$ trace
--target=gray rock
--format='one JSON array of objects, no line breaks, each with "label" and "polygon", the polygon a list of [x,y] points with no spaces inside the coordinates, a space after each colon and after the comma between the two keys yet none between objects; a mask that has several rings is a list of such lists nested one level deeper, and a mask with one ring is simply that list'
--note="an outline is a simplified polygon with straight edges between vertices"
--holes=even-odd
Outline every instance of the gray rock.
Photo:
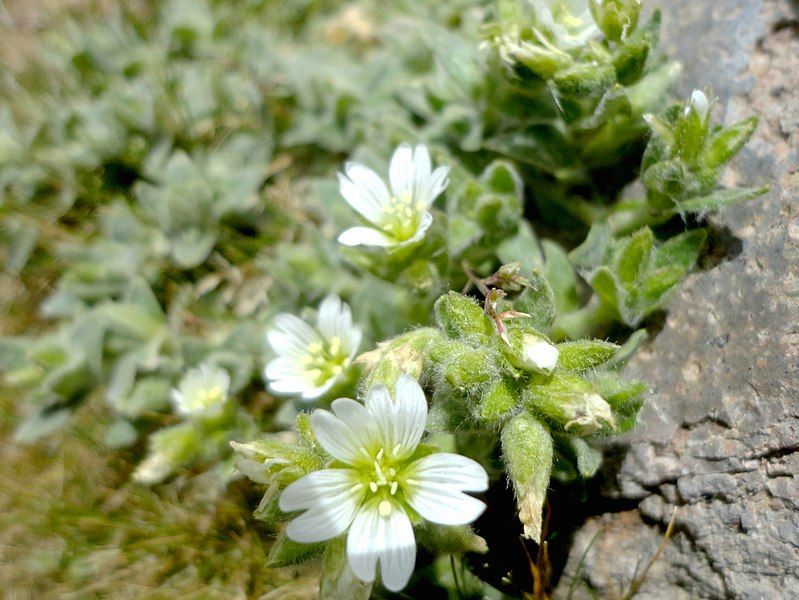
[{"label": "gray rock", "polygon": [[579,581],[572,598],[617,597],[654,553],[676,505],[675,532],[645,579],[637,598],[677,599],[690,598],[794,599],[799,597],[799,209],[799,9],[791,0],[663,0],[665,49],[684,64],[682,95],[709,83],[719,100],[725,121],[730,123],[756,112],[761,116],[761,128],[725,177],[726,185],[772,185],[772,191],[763,199],[720,212],[711,221],[743,242],[740,255],[691,276],[670,304],[666,326],[652,344],[633,361],[630,372],[650,382],[653,391],[635,432],[625,441],[630,444],[612,494],[640,501],[637,510],[606,514],[588,521],[579,531],[556,597],[566,597],[576,572]]}]

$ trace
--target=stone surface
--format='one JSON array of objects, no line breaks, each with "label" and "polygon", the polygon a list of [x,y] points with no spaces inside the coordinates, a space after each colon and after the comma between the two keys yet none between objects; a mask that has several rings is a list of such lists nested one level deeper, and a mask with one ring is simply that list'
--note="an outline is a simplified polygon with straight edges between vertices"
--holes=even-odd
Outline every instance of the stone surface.
[{"label": "stone surface", "polygon": [[615,481],[607,493],[640,501],[636,510],[606,514],[588,521],[578,532],[557,597],[565,597],[583,554],[584,560],[572,598],[616,597],[654,553],[676,505],[675,532],[646,578],[637,598],[677,599],[690,598],[794,599],[799,597],[799,6],[790,0],[663,0],[665,49],[684,64],[681,95],[710,83],[728,124],[755,112],[762,117],[758,132],[725,177],[725,185],[772,185],[768,197],[724,211],[710,219],[741,251],[717,265],[691,276],[670,304],[667,321],[660,335],[631,364],[632,373],[650,382],[653,390]]}]

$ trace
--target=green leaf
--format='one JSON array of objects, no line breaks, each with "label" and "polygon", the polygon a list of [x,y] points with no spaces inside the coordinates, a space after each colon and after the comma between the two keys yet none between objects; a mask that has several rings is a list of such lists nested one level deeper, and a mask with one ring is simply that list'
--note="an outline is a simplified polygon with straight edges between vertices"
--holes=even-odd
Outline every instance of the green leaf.
[{"label": "green leaf", "polygon": [[703,157],[707,166],[712,168],[721,166],[729,161],[736,155],[752,136],[758,125],[759,119],[757,116],[753,116],[736,123],[728,128],[723,128],[711,138],[709,145]]},{"label": "green leaf", "polygon": [[114,404],[116,409],[123,415],[130,418],[136,418],[151,413],[162,412],[170,407],[170,394],[172,387],[172,382],[166,378],[155,376],[140,378],[135,384],[129,396],[117,398]]},{"label": "green leaf", "polygon": [[578,471],[582,477],[587,479],[593,477],[598,471],[602,461],[602,452],[591,446],[582,438],[575,436],[569,436],[569,442],[571,447],[574,452],[577,462]]},{"label": "green leaf", "polygon": [[629,238],[625,245],[621,249],[616,267],[616,273],[620,282],[631,292],[635,289],[638,280],[648,267],[649,259],[654,243],[654,236],[651,230],[647,228],[643,228]]},{"label": "green leaf", "polygon": [[34,442],[53,433],[65,425],[72,413],[70,409],[63,407],[48,407],[38,412],[23,422],[14,433],[14,438],[15,442],[23,444],[29,444]]},{"label": "green leaf", "polygon": [[0,222],[0,236],[4,243],[4,268],[7,273],[17,275],[27,263],[35,248],[39,235],[38,229],[34,223],[27,223],[19,219],[9,218]]},{"label": "green leaf", "polygon": [[741,188],[721,190],[715,191],[708,195],[681,201],[676,204],[675,212],[686,213],[705,213],[709,211],[736,204],[760,197],[769,191],[769,185],[755,188]]},{"label": "green leaf", "polygon": [[668,240],[656,248],[653,254],[652,268],[659,268],[669,266],[679,266],[685,269],[693,267],[701,251],[706,239],[706,231],[703,229],[698,229],[680,234]]},{"label": "green leaf", "polygon": [[559,94],[564,97],[575,98],[600,97],[616,83],[616,74],[612,65],[599,65],[595,63],[577,65],[557,72],[553,78],[553,82]]},{"label": "green leaf", "polygon": [[546,260],[544,272],[554,294],[557,313],[565,313],[577,310],[580,306],[580,300],[577,288],[577,277],[565,251],[556,242],[545,240],[541,243]]},{"label": "green leaf", "polygon": [[530,325],[537,331],[543,333],[548,332],[555,318],[556,313],[555,306],[555,296],[545,276],[538,269],[534,269],[529,276],[527,284],[524,289],[512,303],[513,309],[530,315],[529,319],[525,319],[525,323]]},{"label": "green leaf", "polygon": [[557,346],[559,351],[558,366],[563,369],[579,371],[595,368],[613,359],[620,347],[615,344],[599,340],[581,340],[561,343]]},{"label": "green leaf", "polygon": [[211,232],[206,232],[195,229],[191,229],[180,233],[172,243],[172,256],[175,262],[178,266],[186,269],[195,267],[199,265],[208,257],[216,242],[216,234]]},{"label": "green leaf", "polygon": [[576,267],[586,269],[592,269],[606,263],[613,238],[612,232],[607,222],[603,220],[593,223],[586,238],[582,244],[569,253],[569,258],[572,264]]},{"label": "green leaf", "polygon": [[516,234],[503,241],[498,245],[496,250],[498,259],[504,264],[508,264],[518,262],[525,271],[530,271],[544,267],[544,259],[538,241],[532,228],[526,220],[521,220]]},{"label": "green leaf", "polygon": [[134,444],[138,438],[138,433],[135,427],[130,421],[121,418],[116,420],[108,429],[105,436],[105,443],[109,448],[116,449],[127,448]]},{"label": "green leaf", "polygon": [[619,297],[619,287],[614,276],[608,267],[601,267],[592,277],[590,283],[596,293],[604,303],[619,310],[622,303]]},{"label": "green leaf", "polygon": [[274,568],[286,567],[312,559],[321,555],[325,545],[324,543],[305,544],[293,541],[287,535],[281,534],[269,552],[267,560],[267,566]]}]

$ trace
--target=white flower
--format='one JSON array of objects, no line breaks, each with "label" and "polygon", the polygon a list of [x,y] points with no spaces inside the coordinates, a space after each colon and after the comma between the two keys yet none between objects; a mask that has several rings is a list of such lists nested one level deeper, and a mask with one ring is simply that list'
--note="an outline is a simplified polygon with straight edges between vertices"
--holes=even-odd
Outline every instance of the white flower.
[{"label": "white flower", "polygon": [[543,338],[532,334],[525,334],[522,341],[521,360],[527,368],[540,371],[551,372],[557,365],[559,354],[558,348]]},{"label": "white flower", "polygon": [[205,363],[196,368],[191,369],[184,375],[177,389],[172,390],[172,401],[177,412],[186,416],[194,416],[218,414],[221,410],[228,398],[230,383],[230,376],[225,369]]},{"label": "white flower", "polygon": [[300,395],[305,399],[315,399],[327,392],[344,374],[356,353],[361,340],[361,331],[353,326],[350,308],[336,296],[328,296],[319,307],[316,327],[312,327],[296,316],[289,314],[280,314],[275,319],[273,328],[267,332],[268,343],[279,356],[267,364],[264,375],[269,382],[269,389],[276,394]]},{"label": "white flower", "polygon": [[432,223],[432,216],[428,211],[434,200],[447,186],[448,167],[440,167],[431,172],[431,162],[427,147],[419,144],[413,151],[409,145],[403,144],[396,149],[391,160],[389,170],[390,191],[380,177],[370,169],[358,163],[346,163],[344,174],[339,174],[340,192],[344,198],[370,225],[349,228],[339,235],[339,242],[348,246],[358,245],[388,247],[407,245],[421,240]]},{"label": "white flower", "polygon": [[686,109],[686,114],[691,108],[700,116],[700,120],[704,121],[708,113],[710,105],[709,101],[705,93],[700,90],[694,90],[691,96],[690,103],[690,109]]},{"label": "white flower", "polygon": [[390,591],[398,591],[406,585],[414,568],[416,549],[412,520],[422,519],[442,525],[459,525],[473,522],[483,511],[486,505],[463,492],[479,492],[487,489],[489,479],[484,469],[472,459],[449,453],[432,453],[417,447],[424,432],[428,404],[419,385],[411,376],[401,375],[396,382],[396,396],[393,401],[386,386],[376,385],[369,390],[364,404],[343,397],[332,402],[332,412],[316,409],[311,418],[311,425],[319,443],[335,460],[332,468],[312,472],[289,485],[280,496],[279,505],[284,512],[306,511],[288,524],[287,537],[302,543],[314,543],[334,538],[347,532],[347,554],[350,567],[358,578],[367,582],[374,582],[378,560],[383,583]]},{"label": "white flower", "polygon": [[590,40],[598,36],[600,32],[591,15],[589,4],[587,0],[534,0],[530,2],[539,34],[544,36],[546,31],[551,41],[561,50],[567,50],[583,46]]},{"label": "white flower", "polygon": [[151,485],[162,482],[165,479],[175,470],[176,466],[169,455],[161,452],[156,452],[151,454],[137,466],[132,476],[133,480],[144,485]]}]

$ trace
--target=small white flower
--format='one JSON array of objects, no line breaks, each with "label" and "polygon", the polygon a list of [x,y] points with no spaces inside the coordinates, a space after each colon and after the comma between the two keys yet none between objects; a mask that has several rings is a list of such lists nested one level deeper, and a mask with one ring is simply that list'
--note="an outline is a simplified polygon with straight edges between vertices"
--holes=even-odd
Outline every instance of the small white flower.
[{"label": "small white flower", "polygon": [[543,35],[548,32],[552,42],[561,50],[566,50],[583,46],[590,40],[598,36],[601,32],[593,20],[587,0],[535,0],[530,3],[534,13],[538,31]]},{"label": "small white flower", "polygon": [[530,334],[525,334],[522,341],[521,358],[522,362],[530,369],[546,372],[550,372],[554,370],[557,365],[559,354],[558,348],[541,337]]},{"label": "small white flower", "polygon": [[275,319],[273,328],[267,332],[268,343],[279,356],[267,364],[264,375],[269,382],[269,389],[275,394],[300,395],[305,399],[315,399],[327,392],[345,373],[356,353],[361,340],[361,331],[353,326],[350,308],[336,296],[328,296],[319,307],[316,327],[312,327],[301,319],[291,314],[280,314]]},{"label": "small white flower", "polygon": [[205,363],[196,368],[190,369],[183,377],[177,389],[172,390],[172,400],[177,413],[187,416],[214,415],[219,413],[228,399],[230,383],[230,376],[225,369]]},{"label": "small white flower", "polygon": [[431,162],[427,148],[422,144],[413,149],[405,143],[396,149],[391,160],[389,170],[390,191],[380,177],[370,169],[358,163],[346,163],[344,174],[339,174],[341,194],[351,207],[367,220],[371,226],[359,226],[350,228],[339,234],[339,242],[347,246],[359,245],[385,247],[402,246],[420,241],[432,223],[432,216],[428,211],[433,202],[447,186],[449,167],[440,167],[431,172]]},{"label": "small white flower", "polygon": [[463,492],[480,492],[487,489],[488,478],[484,468],[471,459],[451,453],[431,453],[418,447],[425,428],[427,405],[424,394],[416,380],[405,374],[397,379],[395,400],[384,385],[377,385],[369,390],[364,404],[343,397],[332,402],[332,412],[316,409],[311,418],[311,425],[319,443],[335,460],[332,468],[312,472],[289,485],[280,496],[279,505],[284,512],[306,511],[288,524],[287,537],[302,543],[313,543],[335,538],[347,532],[347,555],[350,566],[357,577],[366,582],[374,582],[378,560],[383,583],[390,591],[398,591],[407,584],[415,565],[416,545],[411,522],[422,519],[442,525],[459,525],[473,522],[483,511],[486,505]]},{"label": "small white flower", "polygon": [[690,103],[690,108],[694,110],[699,116],[702,121],[704,121],[708,113],[710,105],[709,101],[705,93],[700,90],[694,90],[691,96]]},{"label": "small white flower", "polygon": [[137,466],[132,476],[134,481],[145,485],[151,485],[162,482],[165,479],[175,470],[176,466],[168,454],[161,452],[156,452],[151,454]]}]

